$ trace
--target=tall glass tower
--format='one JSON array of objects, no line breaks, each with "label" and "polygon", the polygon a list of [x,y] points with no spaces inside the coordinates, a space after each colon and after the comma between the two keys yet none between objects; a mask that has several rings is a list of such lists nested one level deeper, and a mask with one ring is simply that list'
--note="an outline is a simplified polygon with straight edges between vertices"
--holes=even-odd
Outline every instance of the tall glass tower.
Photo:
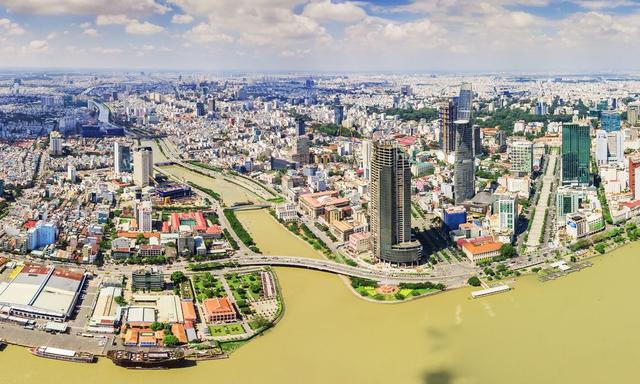
[{"label": "tall glass tower", "polygon": [[459,204],[474,197],[475,193],[475,169],[473,147],[473,139],[472,128],[468,120],[457,120],[454,122],[455,134],[455,157],[454,180],[454,189],[455,203]]},{"label": "tall glass tower", "polygon": [[591,140],[589,130],[589,126],[570,123],[564,123],[562,130],[562,185],[589,185],[590,181],[589,170],[590,162]]},{"label": "tall glass tower", "polygon": [[441,136],[441,147],[445,154],[448,155],[455,152],[455,131],[453,123],[456,119],[457,112],[456,105],[452,99],[449,100],[439,105],[440,132]]},{"label": "tall glass tower", "polygon": [[601,111],[601,127],[604,131],[609,132],[619,131],[621,127],[621,117],[618,112],[609,110]]},{"label": "tall glass tower", "polygon": [[371,198],[370,207],[371,229],[371,243],[374,257],[379,260],[397,264],[407,264],[416,262],[420,260],[422,249],[420,243],[411,239],[411,175],[409,163],[405,154],[393,140],[383,140],[374,143],[371,162]]},{"label": "tall glass tower", "polygon": [[459,94],[457,110],[457,120],[465,120],[472,121],[472,106],[473,98],[472,83],[462,83]]}]

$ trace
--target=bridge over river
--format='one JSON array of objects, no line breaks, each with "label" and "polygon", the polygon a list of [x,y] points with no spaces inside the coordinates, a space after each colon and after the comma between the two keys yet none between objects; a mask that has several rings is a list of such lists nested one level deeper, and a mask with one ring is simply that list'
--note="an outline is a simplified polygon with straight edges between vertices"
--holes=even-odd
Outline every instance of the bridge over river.
[{"label": "bridge over river", "polygon": [[453,274],[444,276],[431,273],[424,273],[376,269],[375,267],[351,266],[327,260],[287,256],[263,256],[254,255],[248,256],[233,257],[229,260],[241,266],[251,266],[262,265],[304,268],[328,272],[351,277],[365,278],[389,284],[429,282],[436,283],[442,283],[449,287],[454,286],[458,286],[467,279],[473,275],[473,270],[467,271],[457,274]]}]

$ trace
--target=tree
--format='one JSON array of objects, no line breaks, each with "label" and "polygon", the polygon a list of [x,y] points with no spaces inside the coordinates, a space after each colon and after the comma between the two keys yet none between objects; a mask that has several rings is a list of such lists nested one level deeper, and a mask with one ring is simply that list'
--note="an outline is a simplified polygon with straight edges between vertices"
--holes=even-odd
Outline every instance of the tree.
[{"label": "tree", "polygon": [[481,285],[481,281],[480,280],[477,276],[474,276],[468,279],[468,284],[472,286],[476,287]]},{"label": "tree", "polygon": [[605,252],[605,245],[601,243],[596,245],[595,245],[594,249],[601,254],[604,254]]},{"label": "tree", "polygon": [[167,335],[165,335],[163,339],[163,344],[168,347],[173,347],[178,345],[179,344],[180,344],[179,340],[175,335],[171,334]]},{"label": "tree", "polygon": [[501,246],[500,251],[500,256],[503,258],[511,258],[516,256],[516,250],[514,246],[510,243],[506,243]]},{"label": "tree", "polygon": [[172,273],[170,278],[174,285],[177,285],[181,283],[185,280],[185,276],[183,272],[181,271],[176,271]]},{"label": "tree", "polygon": [[158,331],[164,329],[164,324],[159,322],[153,322],[150,327],[152,331]]}]

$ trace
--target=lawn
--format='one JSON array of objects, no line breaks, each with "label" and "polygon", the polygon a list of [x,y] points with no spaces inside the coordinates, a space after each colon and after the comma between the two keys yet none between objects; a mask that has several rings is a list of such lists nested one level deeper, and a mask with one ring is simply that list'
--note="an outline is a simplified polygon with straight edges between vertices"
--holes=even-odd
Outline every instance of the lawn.
[{"label": "lawn", "polygon": [[208,298],[219,297],[225,297],[226,295],[224,289],[220,280],[216,278],[209,272],[193,275],[193,281],[197,299],[198,299],[199,303]]},{"label": "lawn", "polygon": [[237,323],[233,323],[234,324],[210,325],[209,328],[210,334],[215,337],[216,336],[237,335],[245,333],[243,328],[241,324]]},{"label": "lawn", "polygon": [[262,288],[260,276],[259,272],[254,272],[247,274],[227,274],[225,277],[232,291],[236,301],[245,300],[249,298],[258,299],[262,292]]}]

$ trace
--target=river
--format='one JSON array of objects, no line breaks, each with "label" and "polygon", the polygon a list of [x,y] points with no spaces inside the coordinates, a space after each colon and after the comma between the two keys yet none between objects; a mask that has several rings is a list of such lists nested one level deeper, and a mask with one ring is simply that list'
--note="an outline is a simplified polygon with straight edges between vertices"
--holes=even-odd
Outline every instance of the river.
[{"label": "river", "polygon": [[[86,383],[164,383],[210,381],[227,383],[509,383],[635,383],[640,372],[638,365],[640,334],[637,330],[640,306],[634,303],[636,272],[640,270],[640,244],[635,243],[594,260],[594,266],[552,282],[542,283],[532,276],[519,278],[511,292],[474,300],[470,299],[471,289],[460,289],[401,304],[381,304],[364,301],[353,295],[338,276],[311,270],[276,268],[286,307],[283,319],[273,329],[239,349],[227,360],[199,363],[197,367],[171,371],[135,371],[118,368],[104,358],[94,365],[57,362],[31,356],[24,348],[10,347],[0,354],[2,383],[58,382],[67,384]],[[237,214],[263,251],[270,254],[320,257],[313,249],[282,227],[264,211],[249,211]]]}]

